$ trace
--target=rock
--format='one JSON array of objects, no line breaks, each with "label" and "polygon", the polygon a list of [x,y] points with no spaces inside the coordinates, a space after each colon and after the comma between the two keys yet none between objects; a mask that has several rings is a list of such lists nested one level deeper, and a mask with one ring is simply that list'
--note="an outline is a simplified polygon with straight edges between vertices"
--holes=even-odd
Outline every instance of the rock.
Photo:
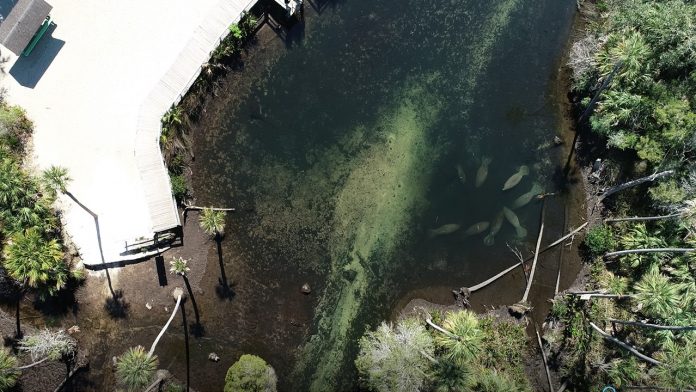
[{"label": "rock", "polygon": [[558,136],[554,136],[553,143],[554,141],[554,145],[559,146],[563,144],[563,140]]},{"label": "rock", "polygon": [[311,293],[311,288],[309,284],[308,283],[304,283],[301,287],[300,292],[307,295]]},{"label": "rock", "polygon": [[152,308],[152,306],[148,301],[145,305],[145,307],[149,310],[153,309]]},{"label": "rock", "polygon": [[220,360],[220,358],[216,353],[212,352],[210,354],[209,352],[208,359],[211,361],[215,362],[219,362]]},{"label": "rock", "polygon": [[75,333],[79,333],[80,331],[80,330],[79,326],[75,325],[74,325],[67,329],[67,333],[70,335],[71,335]]}]

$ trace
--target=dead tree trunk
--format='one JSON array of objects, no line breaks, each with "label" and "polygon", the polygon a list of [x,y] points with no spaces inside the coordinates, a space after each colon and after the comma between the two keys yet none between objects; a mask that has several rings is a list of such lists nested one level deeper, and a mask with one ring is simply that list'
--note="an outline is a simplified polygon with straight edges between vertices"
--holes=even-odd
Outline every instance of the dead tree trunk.
[{"label": "dead tree trunk", "polygon": [[606,339],[616,344],[625,349],[637,357],[645,361],[655,365],[661,365],[661,362],[643,354],[636,349],[624,342],[618,339],[607,333],[595,325],[594,323],[590,322],[590,326],[599,333]]},{"label": "dead tree trunk", "polygon": [[613,323],[636,326],[657,329],[664,330],[687,331],[692,331],[696,330],[696,326],[668,326],[646,323],[635,321],[621,320],[610,318],[609,317],[608,321]]},{"label": "dead tree trunk", "polygon": [[611,188],[598,197],[597,204],[598,204],[606,198],[611,195],[618,192],[647,182],[651,182],[663,177],[669,176],[675,173],[674,170],[668,170],[657,173],[644,177],[621,184]]},{"label": "dead tree trunk", "polygon": [[683,217],[688,215],[688,212],[681,212],[673,214],[658,216],[650,216],[642,217],[634,216],[636,217],[613,218],[605,219],[603,223],[609,223],[631,221],[652,221],[657,220],[678,218]]},{"label": "dead tree trunk", "polygon": [[533,261],[532,266],[526,288],[521,301],[522,303],[526,303],[528,298],[529,293],[532,285],[538,258],[541,241],[543,236],[545,216],[545,202],[542,202],[541,218],[541,222],[538,237]]},{"label": "dead tree trunk", "polygon": [[604,256],[605,259],[609,259],[615,257],[630,254],[653,253],[685,253],[696,252],[696,248],[647,248],[645,249],[638,249],[624,250],[606,253]]},{"label": "dead tree trunk", "polygon": [[534,326],[538,345],[541,352],[543,362],[548,383],[550,392],[553,392],[554,390],[550,372],[548,365],[546,356],[540,336],[536,323],[534,323]]}]

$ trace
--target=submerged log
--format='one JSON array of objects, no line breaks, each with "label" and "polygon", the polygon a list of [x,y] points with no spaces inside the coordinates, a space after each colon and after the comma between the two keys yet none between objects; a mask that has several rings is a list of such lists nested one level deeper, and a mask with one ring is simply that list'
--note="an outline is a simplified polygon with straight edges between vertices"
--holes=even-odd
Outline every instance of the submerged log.
[{"label": "submerged log", "polygon": [[606,339],[616,344],[625,349],[635,356],[645,361],[655,365],[661,365],[661,362],[646,355],[641,353],[636,349],[624,342],[607,333],[601,329],[592,322],[590,322],[590,326],[599,333]]}]

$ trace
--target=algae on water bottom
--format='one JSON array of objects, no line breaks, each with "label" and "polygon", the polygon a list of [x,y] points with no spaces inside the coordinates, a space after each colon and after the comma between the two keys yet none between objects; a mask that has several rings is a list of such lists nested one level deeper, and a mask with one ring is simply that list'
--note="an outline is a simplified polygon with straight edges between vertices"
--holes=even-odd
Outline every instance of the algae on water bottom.
[{"label": "algae on water bottom", "polygon": [[345,357],[349,342],[362,334],[364,327],[358,321],[360,312],[367,308],[364,303],[379,297],[383,281],[391,267],[395,250],[409,238],[413,220],[427,205],[426,194],[431,170],[437,158],[438,150],[431,140],[429,130],[437,120],[442,105],[432,87],[438,76],[428,76],[407,84],[392,106],[374,126],[374,140],[366,150],[352,161],[352,167],[341,189],[336,196],[330,245],[331,267],[327,288],[317,310],[318,328],[301,354],[295,375],[306,381],[311,377],[310,391],[322,391],[336,387],[341,380],[339,374],[351,361]]}]

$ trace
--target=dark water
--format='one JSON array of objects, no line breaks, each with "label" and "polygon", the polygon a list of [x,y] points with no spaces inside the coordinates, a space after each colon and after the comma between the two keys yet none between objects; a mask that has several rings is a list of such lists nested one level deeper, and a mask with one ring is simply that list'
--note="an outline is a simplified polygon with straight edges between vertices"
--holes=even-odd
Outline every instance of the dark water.
[{"label": "dark water", "polygon": [[[560,160],[552,142],[558,122],[548,89],[572,19],[575,2],[552,0],[527,1],[515,0],[422,2],[418,1],[353,1],[330,5],[305,25],[304,38],[277,53],[280,59],[255,78],[250,91],[238,91],[232,84],[224,94],[242,94],[207,123],[205,133],[196,144],[195,186],[200,204],[235,205],[241,212],[230,217],[228,235],[223,244],[224,263],[237,294],[232,300],[219,302],[214,313],[225,321],[210,322],[231,336],[219,349],[232,356],[246,351],[264,356],[278,371],[282,389],[324,391],[353,389],[353,362],[359,335],[389,315],[397,301],[409,292],[434,286],[455,287],[476,284],[513,263],[506,243],[524,249],[534,245],[541,205],[534,201],[513,211],[528,234],[523,237],[505,218],[491,245],[483,244],[489,230],[467,236],[467,228],[479,222],[493,223],[501,210],[538,184],[537,191],[555,191],[553,176]],[[502,191],[504,182],[524,165],[529,173],[513,189]],[[490,161],[487,177],[479,188],[474,184],[482,161]],[[449,223],[461,226],[450,234],[435,236],[429,231]],[[307,280],[315,289],[310,297],[300,295],[297,288]],[[210,257],[207,280],[215,281],[217,257]],[[562,215],[563,203],[554,203],[546,208],[551,215]]]}]

